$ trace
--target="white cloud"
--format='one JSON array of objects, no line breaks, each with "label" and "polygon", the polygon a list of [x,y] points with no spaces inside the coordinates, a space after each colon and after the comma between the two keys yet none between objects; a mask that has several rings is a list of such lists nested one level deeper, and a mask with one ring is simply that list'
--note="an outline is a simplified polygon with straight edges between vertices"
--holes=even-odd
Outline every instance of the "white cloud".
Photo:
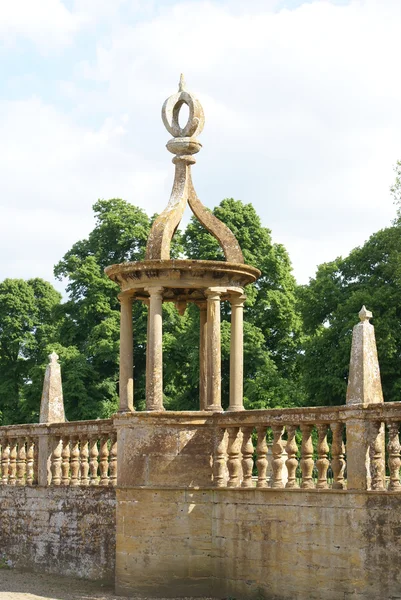
[{"label": "white cloud", "polygon": [[33,42],[43,49],[49,47],[67,44],[72,42],[72,38],[79,28],[81,20],[78,16],[74,16],[66,7],[61,0],[13,0],[2,2],[0,13],[0,40],[7,45],[15,44],[20,39],[27,39]]},{"label": "white cloud", "polygon": [[[76,63],[72,80],[60,73],[59,97],[74,102],[74,111],[68,116],[40,99],[8,104],[0,119],[0,139],[11,139],[10,147],[0,150],[0,158],[7,168],[7,177],[0,184],[23,212],[27,199],[38,208],[74,212],[81,229],[64,237],[64,245],[74,241],[90,227],[90,206],[97,197],[123,196],[151,212],[162,210],[168,199],[174,171],[164,146],[169,136],[160,122],[160,108],[165,98],[175,91],[180,71],[185,72],[189,88],[197,93],[205,108],[206,126],[201,138],[203,148],[194,167],[194,179],[200,198],[211,207],[228,195],[253,203],[276,240],[287,244],[299,281],[313,275],[317,263],[347,253],[379,228],[388,225],[395,212],[388,190],[393,178],[392,166],[401,155],[401,81],[398,75],[401,50],[401,2],[395,1],[354,0],[342,6],[321,0],[308,3],[296,9],[274,12],[279,2],[231,3],[187,1],[169,5],[152,3],[152,17],[146,16],[143,2],[95,3],[91,0],[76,0],[71,11],[71,23],[92,27],[102,19],[109,19],[107,32],[100,28],[95,52]],[[56,250],[49,263],[58,261],[61,248]]]},{"label": "white cloud", "polygon": [[2,175],[0,183],[0,207],[2,218],[0,229],[0,251],[3,257],[7,255],[7,261],[3,261],[0,270],[0,277],[22,277],[41,276],[51,280],[53,266],[76,241],[87,235],[94,224],[90,206],[99,198],[123,197],[135,203],[151,209],[153,197],[163,194],[166,173],[120,145],[126,131],[124,115],[120,121],[110,118],[97,130],[79,127],[68,118],[35,98],[25,101],[0,104],[0,139],[8,142],[0,145],[0,162],[2,166]]}]

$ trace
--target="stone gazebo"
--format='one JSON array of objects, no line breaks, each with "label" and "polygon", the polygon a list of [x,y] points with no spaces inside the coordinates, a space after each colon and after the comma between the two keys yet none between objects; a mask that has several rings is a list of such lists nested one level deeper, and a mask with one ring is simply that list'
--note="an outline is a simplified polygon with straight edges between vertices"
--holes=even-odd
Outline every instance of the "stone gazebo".
[{"label": "stone gazebo", "polygon": [[[145,260],[138,262],[128,262],[110,266],[105,269],[108,276],[120,286],[121,319],[120,332],[120,412],[134,411],[132,300],[143,301],[148,307],[148,320],[146,366],[146,411],[163,411],[162,302],[173,302],[182,315],[188,302],[196,303],[200,311],[200,410],[221,411],[221,358],[220,335],[220,301],[229,301],[231,306],[230,390],[229,411],[243,411],[243,307],[245,299],[243,287],[260,277],[259,270],[244,263],[243,255],[237,240],[230,229],[205,208],[197,196],[191,179],[191,166],[196,162],[194,156],[202,147],[196,136],[202,132],[204,124],[204,115],[201,103],[186,89],[184,80],[181,76],[178,92],[166,100],[162,109],[162,117],[165,127],[173,137],[167,142],[167,149],[174,155],[175,177],[170,199],[166,208],[154,222],[148,239]],[[191,260],[170,260],[171,240],[181,220],[187,203],[199,221],[218,240],[227,261]],[[179,124],[179,111],[184,103],[189,107],[188,123],[182,129]]]}]

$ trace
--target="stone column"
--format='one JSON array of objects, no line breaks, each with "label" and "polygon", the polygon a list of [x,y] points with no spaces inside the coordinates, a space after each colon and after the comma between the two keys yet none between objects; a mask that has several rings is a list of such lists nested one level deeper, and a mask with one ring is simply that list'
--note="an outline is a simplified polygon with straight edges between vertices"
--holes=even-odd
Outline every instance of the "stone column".
[{"label": "stone column", "polygon": [[207,396],[207,403],[206,410],[213,411],[221,411],[221,350],[220,311],[220,299],[221,291],[210,288],[205,293],[207,297]]},{"label": "stone column", "polygon": [[207,404],[207,303],[205,302],[198,303],[200,311],[200,332],[199,355],[199,365],[200,379],[199,383],[200,403],[200,410],[206,410]]},{"label": "stone column", "polygon": [[243,401],[243,308],[246,297],[244,294],[239,296],[233,296],[230,298],[231,306],[231,331],[230,354],[230,376],[229,411],[239,411],[244,410]]},{"label": "stone column", "polygon": [[149,295],[148,322],[147,356],[146,375],[146,410],[151,411],[159,411],[164,410],[163,403],[163,366],[162,343],[162,315],[163,287],[157,286],[147,288]]},{"label": "stone column", "polygon": [[119,412],[129,412],[134,410],[133,361],[133,334],[132,311],[132,297],[120,294],[119,298],[121,306],[120,313],[120,355],[119,378]]},{"label": "stone column", "polygon": [[370,404],[383,403],[383,398],[374,330],[373,326],[369,323],[372,313],[363,306],[359,314],[361,322],[354,327],[353,334],[346,403],[353,410],[349,410],[346,424],[347,450],[347,489],[361,490],[370,489],[371,481],[370,448],[375,447],[375,476],[384,480],[385,469],[384,424],[379,423],[374,427],[375,423],[371,423],[365,419],[361,410]]}]

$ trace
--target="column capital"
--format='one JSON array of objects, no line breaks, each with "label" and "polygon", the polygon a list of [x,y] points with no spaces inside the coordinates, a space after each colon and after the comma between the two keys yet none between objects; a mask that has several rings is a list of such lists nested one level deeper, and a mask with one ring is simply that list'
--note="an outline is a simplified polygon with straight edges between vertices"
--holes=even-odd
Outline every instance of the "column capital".
[{"label": "column capital", "polygon": [[216,301],[220,301],[222,292],[221,288],[207,288],[204,292],[208,300]]},{"label": "column capital", "polygon": [[150,297],[155,297],[159,296],[162,297],[164,289],[164,287],[162,286],[149,286],[145,288],[145,291],[148,292]]},{"label": "column capital", "polygon": [[119,293],[117,297],[120,304],[126,304],[131,303],[132,305],[133,299],[134,299],[132,295],[129,295],[125,293]]},{"label": "column capital", "polygon": [[229,300],[232,306],[243,306],[247,298],[247,297],[245,294],[235,295],[234,294],[230,296]]}]

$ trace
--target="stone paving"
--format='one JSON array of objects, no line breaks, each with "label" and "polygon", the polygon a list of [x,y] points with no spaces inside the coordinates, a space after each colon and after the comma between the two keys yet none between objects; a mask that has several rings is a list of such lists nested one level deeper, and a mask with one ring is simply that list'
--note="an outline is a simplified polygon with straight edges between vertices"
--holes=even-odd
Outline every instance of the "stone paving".
[{"label": "stone paving", "polygon": [[[116,596],[111,587],[102,585],[97,583],[40,573],[36,573],[24,572],[13,569],[0,568],[0,600],[122,600],[122,596]],[[139,600],[138,597],[131,596],[126,600]],[[214,600],[205,598],[202,600]],[[185,600],[193,600],[189,598]],[[149,598],[146,600],[153,600]]]}]

